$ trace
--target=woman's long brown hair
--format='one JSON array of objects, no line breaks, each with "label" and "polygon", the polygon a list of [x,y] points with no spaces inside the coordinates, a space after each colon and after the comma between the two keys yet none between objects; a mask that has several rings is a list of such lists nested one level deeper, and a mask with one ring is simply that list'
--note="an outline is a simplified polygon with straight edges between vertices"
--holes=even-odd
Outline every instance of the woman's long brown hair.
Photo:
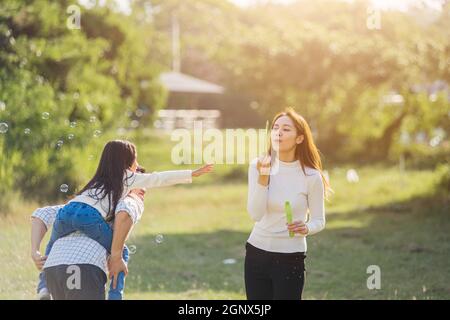
[{"label": "woman's long brown hair", "polygon": [[[305,119],[292,108],[286,108],[285,110],[276,114],[272,121],[271,128],[272,130],[276,121],[283,116],[288,116],[293,121],[298,135],[304,135],[304,140],[296,147],[295,154],[295,159],[299,161],[305,175],[306,175],[305,166],[318,170],[320,172],[324,186],[325,193],[324,195],[327,200],[328,198],[328,194],[333,192],[329,183],[324,176],[322,168],[322,163],[318,148],[315,145],[310,127]],[[272,143],[270,138],[269,140],[269,147],[268,154],[272,155]]]}]

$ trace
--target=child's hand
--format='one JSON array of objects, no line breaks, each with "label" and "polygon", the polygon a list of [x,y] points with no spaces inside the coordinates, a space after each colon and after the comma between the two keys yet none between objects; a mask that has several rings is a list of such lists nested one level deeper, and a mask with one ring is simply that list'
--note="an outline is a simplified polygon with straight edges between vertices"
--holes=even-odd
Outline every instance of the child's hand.
[{"label": "child's hand", "polygon": [[192,177],[198,177],[204,174],[212,172],[214,164],[208,164],[196,170],[192,171]]},{"label": "child's hand", "polygon": [[145,193],[146,195],[146,190],[144,189],[134,189],[129,192],[130,197],[131,196],[137,196],[140,200],[144,201]]}]

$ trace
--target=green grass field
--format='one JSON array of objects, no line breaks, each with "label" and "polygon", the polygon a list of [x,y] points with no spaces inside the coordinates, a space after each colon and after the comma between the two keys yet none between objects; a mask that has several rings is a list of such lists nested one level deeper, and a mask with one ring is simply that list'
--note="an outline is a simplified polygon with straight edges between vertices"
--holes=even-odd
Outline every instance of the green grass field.
[{"label": "green grass field", "polygon": [[[346,168],[328,170],[335,193],[327,205],[327,225],[324,231],[308,238],[307,276],[304,294],[304,299],[450,299],[450,231],[448,191],[435,196],[436,173],[431,171],[408,171],[401,175],[396,168],[367,167],[358,169],[360,181],[354,184],[347,183],[345,176]],[[149,191],[146,200],[146,208],[142,220],[135,228],[127,244],[136,246],[136,252],[131,257],[125,299],[245,299],[243,268],[246,240],[252,228],[252,222],[245,210],[247,186],[244,181],[235,182],[181,186]],[[29,216],[37,205],[24,203],[0,222],[0,299],[35,299],[34,289],[38,274],[29,256]],[[366,271],[369,265],[378,265],[381,269],[381,290],[367,290],[366,282],[369,275]],[[236,258],[236,264],[224,264],[223,259]],[[156,235],[163,235],[164,241],[158,245],[155,240]]]}]

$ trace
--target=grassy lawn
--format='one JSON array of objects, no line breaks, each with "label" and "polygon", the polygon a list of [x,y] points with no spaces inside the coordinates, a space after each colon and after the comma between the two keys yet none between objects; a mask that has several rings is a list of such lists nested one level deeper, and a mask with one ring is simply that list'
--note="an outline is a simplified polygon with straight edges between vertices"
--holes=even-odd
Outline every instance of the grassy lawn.
[{"label": "grassy lawn", "polygon": [[[359,183],[349,184],[345,178],[346,168],[336,168],[329,171],[335,193],[327,205],[327,228],[322,232],[308,238],[307,277],[304,295],[305,299],[450,299],[450,239],[449,202],[441,197],[437,198],[432,195],[437,174],[431,171],[410,171],[402,175],[394,168],[367,167],[358,169]],[[194,185],[152,190],[148,194],[143,219],[135,228],[128,244],[137,247],[131,258],[126,288],[126,299],[245,299],[243,272],[245,242],[252,227],[252,222],[245,210],[247,186],[242,182]],[[0,275],[0,299],[33,299],[37,273],[29,257],[29,215],[37,205],[24,204],[15,212],[0,221],[0,262],[2,271]],[[368,275],[366,271],[369,265],[378,265],[381,269],[381,290],[368,290],[366,284]],[[235,258],[236,264],[224,264],[223,259]],[[161,234],[165,239],[159,245],[154,239]]]}]

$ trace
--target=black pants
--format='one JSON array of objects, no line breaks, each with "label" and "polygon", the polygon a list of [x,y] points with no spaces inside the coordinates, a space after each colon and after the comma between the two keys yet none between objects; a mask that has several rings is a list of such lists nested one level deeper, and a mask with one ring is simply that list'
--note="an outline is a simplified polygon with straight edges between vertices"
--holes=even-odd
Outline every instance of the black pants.
[{"label": "black pants", "polygon": [[255,247],[248,243],[246,245],[245,270],[245,282],[247,298],[249,300],[301,300],[305,277],[305,269],[304,260],[306,256],[304,252],[290,253],[278,253],[265,251]]},{"label": "black pants", "polygon": [[[75,265],[60,265],[44,269],[48,288],[53,299],[56,300],[105,300],[105,292],[106,276],[104,272],[96,266],[87,264],[79,264]],[[79,280],[75,279],[79,274]]]}]

